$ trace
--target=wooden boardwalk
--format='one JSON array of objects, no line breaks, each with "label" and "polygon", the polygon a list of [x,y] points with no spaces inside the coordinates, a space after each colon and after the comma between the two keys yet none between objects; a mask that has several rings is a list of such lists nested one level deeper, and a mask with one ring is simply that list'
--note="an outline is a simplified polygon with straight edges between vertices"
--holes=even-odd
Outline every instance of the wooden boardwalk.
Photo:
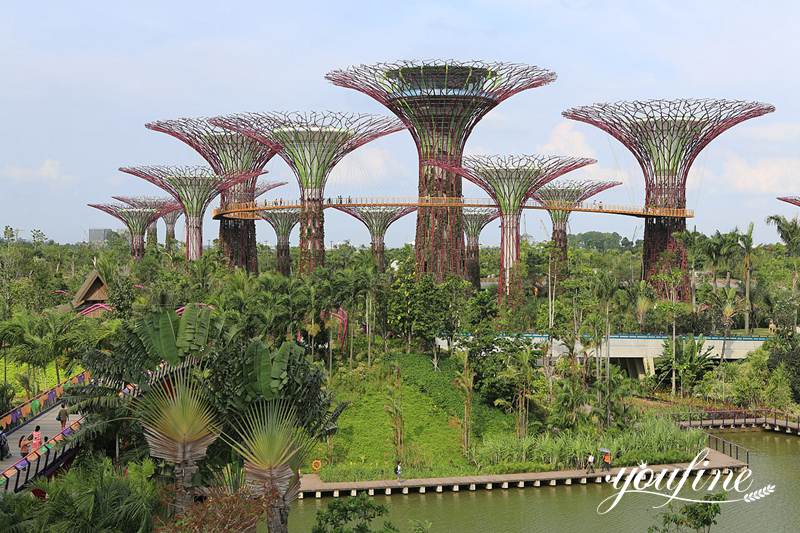
[{"label": "wooden boardwalk", "polygon": [[678,423],[681,428],[703,428],[719,430],[731,430],[753,428],[777,431],[798,435],[800,435],[800,423],[790,418],[772,417],[767,417],[761,416],[759,417],[722,418],[699,420],[683,420]]},{"label": "wooden boardwalk", "polygon": [[[326,497],[353,496],[364,491],[370,496],[380,494],[384,495],[435,492],[450,492],[535,487],[539,487],[607,482],[604,474],[596,473],[587,475],[585,470],[565,470],[545,472],[434,478],[348,482],[324,482],[315,474],[305,474],[301,476],[300,498],[309,497],[319,498]],[[745,462],[737,460],[713,449],[708,449],[709,471],[720,469],[724,470],[731,469],[737,470],[747,466]],[[649,466],[652,470],[659,471],[664,468],[676,468],[684,470],[688,467],[688,463]],[[610,473],[611,477],[617,474],[621,468],[611,468]]]}]

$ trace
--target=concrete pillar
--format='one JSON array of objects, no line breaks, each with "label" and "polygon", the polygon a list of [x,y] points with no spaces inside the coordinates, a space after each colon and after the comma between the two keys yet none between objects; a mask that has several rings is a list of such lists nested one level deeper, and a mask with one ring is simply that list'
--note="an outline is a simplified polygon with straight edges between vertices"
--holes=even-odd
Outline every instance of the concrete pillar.
[{"label": "concrete pillar", "polygon": [[424,486],[420,486],[419,488],[419,492],[420,494],[424,494],[426,491],[426,487]]},{"label": "concrete pillar", "polygon": [[441,493],[443,490],[442,486],[441,485],[437,485],[436,487],[436,491],[437,493]]},{"label": "concrete pillar", "polygon": [[334,498],[338,498],[339,496],[339,492],[338,490],[334,490],[333,492],[333,496]]},{"label": "concrete pillar", "polygon": [[408,487],[403,487],[402,490],[402,494],[408,494],[409,490]]},{"label": "concrete pillar", "polygon": [[316,491],[315,494],[315,498],[320,499],[322,497],[322,493],[320,491]]},{"label": "concrete pillar", "polygon": [[476,488],[475,484],[470,484],[469,486],[469,490],[471,491],[475,491],[476,489]]},{"label": "concrete pillar", "polygon": [[525,482],[524,481],[520,481],[517,483],[517,487],[520,488],[524,488],[525,484]]},{"label": "concrete pillar", "polygon": [[357,495],[357,491],[356,489],[352,489],[350,492],[350,496],[354,496],[353,497]]},{"label": "concrete pillar", "polygon": [[556,481],[555,479],[551,479],[549,483],[550,486],[556,486]]},{"label": "concrete pillar", "polygon": [[485,487],[486,490],[492,490],[493,486],[492,487],[492,483],[487,483]]},{"label": "concrete pillar", "polygon": [[298,499],[303,499],[304,495],[302,492],[299,492],[298,495]]},{"label": "concrete pillar", "polygon": [[540,480],[536,480],[535,479],[533,487],[534,486],[535,487],[540,487]]},{"label": "concrete pillar", "polygon": [[454,492],[458,492],[460,489],[459,485],[453,485],[452,487],[452,491]]},{"label": "concrete pillar", "polygon": [[508,487],[508,482],[503,482],[501,486],[502,489],[507,489]]},{"label": "concrete pillar", "polygon": [[372,488],[368,489],[368,495],[370,496],[374,496],[374,489],[370,489]]},{"label": "concrete pillar", "polygon": [[572,480],[573,479],[569,478],[565,480],[565,485],[570,485],[572,484]]},{"label": "concrete pillar", "polygon": [[585,477],[580,479],[580,484],[585,484],[587,483],[587,479]]},{"label": "concrete pillar", "polygon": [[391,495],[392,493],[391,488],[387,487],[386,489],[385,487],[385,495]]}]

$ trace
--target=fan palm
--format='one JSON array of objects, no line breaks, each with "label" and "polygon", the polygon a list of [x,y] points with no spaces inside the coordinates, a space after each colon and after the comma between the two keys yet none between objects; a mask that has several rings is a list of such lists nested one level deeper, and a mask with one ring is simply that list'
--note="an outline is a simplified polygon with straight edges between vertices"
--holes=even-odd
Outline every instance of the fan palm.
[{"label": "fan palm", "polygon": [[233,423],[235,435],[224,437],[233,449],[243,457],[245,471],[248,487],[253,494],[267,496],[268,507],[267,514],[270,533],[288,532],[288,520],[289,506],[297,497],[300,485],[298,470],[305,460],[313,444],[313,440],[308,435],[297,423],[294,408],[287,402],[280,400],[254,404],[247,412],[241,420]]},{"label": "fan palm", "polygon": [[188,488],[191,483],[191,477],[197,469],[197,462],[205,456],[208,447],[219,435],[219,426],[216,415],[205,395],[205,390],[199,382],[191,378],[188,367],[177,371],[147,393],[135,406],[136,413],[144,429],[144,433],[152,457],[162,459],[175,465],[176,484],[176,510],[178,515],[184,514],[192,500]]}]

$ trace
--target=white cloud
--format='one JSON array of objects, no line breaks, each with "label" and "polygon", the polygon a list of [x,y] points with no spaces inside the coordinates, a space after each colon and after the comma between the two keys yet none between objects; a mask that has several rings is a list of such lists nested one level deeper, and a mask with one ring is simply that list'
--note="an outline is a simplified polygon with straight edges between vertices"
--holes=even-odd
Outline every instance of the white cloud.
[{"label": "white cloud", "polygon": [[42,163],[35,167],[28,167],[15,164],[11,164],[7,165],[0,170],[0,178],[5,178],[12,181],[27,183],[31,184],[62,185],[70,183],[74,180],[74,177],[64,172],[59,161],[52,159],[45,159]]},{"label": "white cloud", "polygon": [[731,155],[724,161],[722,173],[707,172],[703,181],[716,189],[759,194],[790,195],[800,192],[800,158],[786,157],[764,158],[751,162],[737,155]]},{"label": "white cloud", "polygon": [[367,186],[385,183],[392,177],[400,174],[400,165],[391,152],[383,148],[363,147],[345,157],[341,162],[336,165],[329,176],[328,183],[336,185],[340,184],[350,186]]},{"label": "white cloud", "polygon": [[748,138],[753,139],[773,142],[790,141],[796,140],[800,138],[800,123],[776,123],[778,124],[758,125],[749,125],[741,130],[741,135]]},{"label": "white cloud", "polygon": [[551,131],[550,135],[545,143],[537,147],[536,152],[540,153],[562,155],[573,155],[581,157],[595,157],[595,152],[589,145],[584,134],[575,129],[573,122],[564,121],[559,124]]}]

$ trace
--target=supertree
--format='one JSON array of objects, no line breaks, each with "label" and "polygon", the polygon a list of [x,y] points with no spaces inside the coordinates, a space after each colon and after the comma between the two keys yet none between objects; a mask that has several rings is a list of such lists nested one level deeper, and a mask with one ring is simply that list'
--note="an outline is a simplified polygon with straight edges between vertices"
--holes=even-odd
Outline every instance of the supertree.
[{"label": "supertree", "polygon": [[553,249],[551,253],[551,263],[556,271],[562,270],[567,263],[568,248],[567,243],[567,225],[571,210],[583,202],[601,192],[621,184],[621,182],[613,181],[578,180],[560,180],[548,184],[540,188],[531,195],[534,200],[548,211],[552,224],[552,237]]},{"label": "supertree", "polygon": [[[614,137],[630,150],[641,166],[645,181],[645,207],[663,211],[664,215],[645,218],[643,269],[648,280],[661,269],[679,268],[686,271],[686,249],[672,234],[686,230],[685,218],[669,217],[670,210],[684,210],[686,205],[686,182],[691,165],[705,146],[724,131],[739,123],[774,111],[774,107],[763,103],[712,99],[677,99],[603,103],[574,108],[563,112],[563,116],[596,126]],[[688,298],[688,280],[686,276],[678,291],[681,298]],[[673,254],[669,264],[660,262],[667,251]]]},{"label": "supertree", "polygon": [[276,253],[277,271],[285,276],[289,276],[291,272],[291,262],[289,238],[293,229],[298,223],[300,219],[300,209],[282,209],[280,210],[265,210],[260,212],[259,216],[270,224],[274,230],[276,235]]},{"label": "supertree", "polygon": [[[235,202],[253,202],[256,197],[256,177],[274,155],[275,150],[238,133],[222,129],[210,123],[207,118],[181,118],[173,120],[155,121],[144,125],[149,129],[170,135],[184,142],[197,151],[208,163],[215,172],[221,175],[242,172],[254,173],[252,177],[222,192],[220,202],[221,208]],[[246,218],[223,218],[220,220],[219,239],[223,253],[230,265],[244,268],[251,272],[256,272],[258,267],[256,244],[255,220]]]},{"label": "supertree", "polygon": [[241,182],[253,179],[265,171],[235,172],[221,175],[214,170],[204,167],[139,166],[141,167],[121,167],[120,171],[139,177],[160,187],[169,193],[181,204],[185,217],[187,258],[194,261],[202,256],[202,223],[205,210],[213,199],[223,191]]},{"label": "supertree", "polygon": [[[160,218],[164,219],[169,231],[169,225],[166,221],[167,217],[172,217],[176,211],[175,220],[180,216],[181,210],[180,204],[171,198],[162,198],[147,196],[112,196],[113,199],[120,201],[133,207],[149,208],[153,208],[158,210],[162,213]],[[155,249],[158,243],[157,228],[157,218],[148,227],[146,233],[146,245],[148,248]],[[172,232],[172,236],[174,240],[174,223],[173,221]]]},{"label": "supertree", "polygon": [[334,206],[339,210],[350,215],[363,223],[370,233],[373,258],[378,272],[385,272],[385,245],[384,240],[386,231],[390,225],[402,217],[415,211],[417,207],[385,206]]},{"label": "supertree", "polygon": [[395,119],[371,115],[330,112],[284,113],[265,113],[243,114],[211,119],[212,124],[243,134],[275,150],[293,170],[301,190],[300,235],[300,271],[306,273],[313,271],[317,265],[324,265],[324,231],[323,194],[327,179],[332,169],[345,155],[368,142],[385,135],[404,129],[403,124]]},{"label": "supertree", "polygon": [[800,197],[796,196],[789,196],[787,197],[778,197],[777,199],[784,202],[789,203],[796,206],[800,206]]},{"label": "supertree", "polygon": [[462,212],[464,233],[466,238],[465,257],[465,271],[466,279],[471,282],[476,289],[480,289],[480,253],[479,236],[486,225],[500,216],[500,212],[497,208],[489,207],[465,207]]},{"label": "supertree", "polygon": [[144,256],[145,248],[144,238],[146,230],[150,224],[158,219],[161,214],[158,209],[146,207],[134,207],[129,205],[113,204],[88,204],[88,206],[105,212],[123,222],[128,229],[131,237],[131,253],[134,258],[138,260]]},{"label": "supertree", "polygon": [[[460,62],[447,60],[421,61],[407,61],[356,66],[327,73],[326,78],[336,85],[357,90],[371,97],[389,109],[406,124],[416,144],[420,161],[418,192],[420,197],[462,197],[462,181],[459,175],[422,163],[428,160],[440,160],[459,167],[467,139],[480,119],[501,102],[519,92],[551,83],[557,78],[554,72],[535,66],[476,61]],[[462,231],[461,206],[445,207],[419,206],[415,244],[417,271],[433,273],[440,281],[447,273],[462,274],[464,239]]]},{"label": "supertree", "polygon": [[170,212],[162,216],[166,226],[165,237],[165,250],[171,253],[173,250],[176,242],[175,235],[175,226],[177,221],[183,213],[182,206],[178,209]]},{"label": "supertree", "polygon": [[484,189],[496,203],[500,212],[501,224],[501,264],[498,288],[500,300],[510,301],[513,286],[519,281],[518,277],[513,277],[519,254],[519,219],[525,201],[539,188],[566,173],[589,164],[597,163],[595,159],[544,155],[507,155],[503,156],[465,156],[461,166],[439,161],[429,161],[429,163],[459,174]]}]

